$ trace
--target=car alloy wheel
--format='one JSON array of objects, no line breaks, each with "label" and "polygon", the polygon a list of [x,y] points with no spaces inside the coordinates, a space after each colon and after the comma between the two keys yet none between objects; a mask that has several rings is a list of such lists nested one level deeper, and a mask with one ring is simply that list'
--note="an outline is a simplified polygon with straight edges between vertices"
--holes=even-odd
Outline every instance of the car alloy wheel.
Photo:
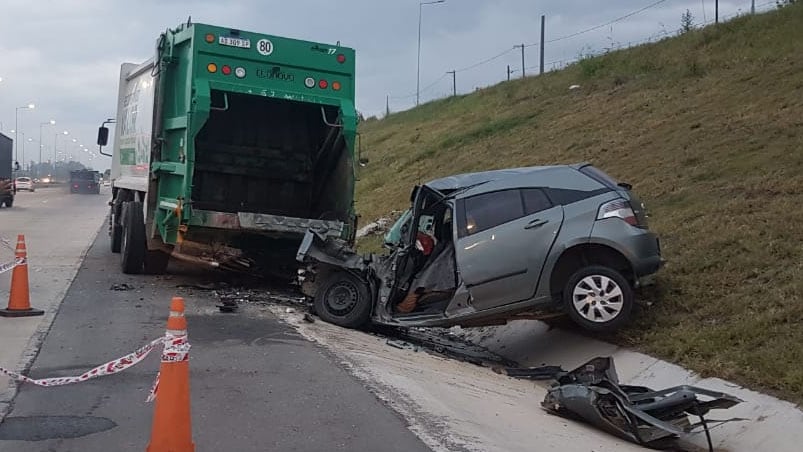
[{"label": "car alloy wheel", "polygon": [[609,322],[616,318],[622,311],[624,304],[624,295],[622,289],[616,281],[604,275],[589,275],[578,281],[574,287],[572,300],[575,311],[589,321],[597,323]]}]

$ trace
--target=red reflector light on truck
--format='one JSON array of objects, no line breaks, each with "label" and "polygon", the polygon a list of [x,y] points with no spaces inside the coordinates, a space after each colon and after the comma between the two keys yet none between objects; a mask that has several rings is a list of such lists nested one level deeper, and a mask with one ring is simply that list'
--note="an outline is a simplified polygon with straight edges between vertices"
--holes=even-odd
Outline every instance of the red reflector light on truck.
[{"label": "red reflector light on truck", "polygon": [[322,79],[322,80],[319,81],[319,86],[321,89],[325,89],[328,87],[328,83],[327,81]]},{"label": "red reflector light on truck", "polygon": [[227,65],[225,65],[221,68],[221,72],[225,75],[230,75],[232,71],[231,67]]},{"label": "red reflector light on truck", "polygon": [[209,33],[210,34],[206,34],[205,39],[207,43],[213,43],[215,39],[215,37],[213,34]]},{"label": "red reflector light on truck", "polygon": [[337,61],[342,64],[343,63],[345,63],[346,59],[345,55],[343,54],[338,54],[337,57]]}]

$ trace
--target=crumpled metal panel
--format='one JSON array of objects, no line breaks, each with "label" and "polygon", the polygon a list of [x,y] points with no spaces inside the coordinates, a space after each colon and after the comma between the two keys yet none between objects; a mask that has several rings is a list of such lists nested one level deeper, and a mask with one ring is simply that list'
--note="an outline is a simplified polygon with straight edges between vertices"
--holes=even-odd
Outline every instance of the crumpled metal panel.
[{"label": "crumpled metal panel", "polygon": [[[687,385],[683,385],[655,391],[647,387],[620,385],[611,357],[598,357],[570,372],[555,372],[556,383],[549,389],[541,405],[551,413],[585,421],[603,430],[632,442],[652,447],[660,442],[704,430],[709,443],[709,449],[713,450],[709,427],[710,422],[723,423],[742,419],[731,419],[724,421],[708,421],[703,417],[712,409],[727,409],[743,401],[728,394]],[[539,369],[532,369],[531,373],[525,372],[519,378],[523,378]],[[699,418],[700,422],[692,423],[689,416]]]},{"label": "crumpled metal panel", "polygon": [[344,229],[344,223],[337,221],[300,218],[256,213],[240,212],[237,215],[241,229],[284,234],[296,234],[301,235],[305,234],[308,230],[312,230],[321,235],[331,237],[340,237]]}]

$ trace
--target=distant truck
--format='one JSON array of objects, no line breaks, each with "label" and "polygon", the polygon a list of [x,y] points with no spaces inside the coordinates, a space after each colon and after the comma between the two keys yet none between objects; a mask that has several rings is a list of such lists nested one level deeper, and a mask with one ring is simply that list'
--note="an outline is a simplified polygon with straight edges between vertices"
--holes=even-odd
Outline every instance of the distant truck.
[{"label": "distant truck", "polygon": [[0,207],[12,207],[15,195],[15,189],[13,173],[14,169],[13,152],[12,148],[13,140],[0,132]]},{"label": "distant truck", "polygon": [[[308,229],[353,242],[356,230],[354,198],[357,113],[355,109],[355,51],[347,47],[297,40],[209,25],[187,23],[159,35],[155,57],[141,64],[123,63],[120,73],[117,118],[113,142],[112,189],[110,232],[112,251],[121,253],[123,273],[163,273],[170,256],[200,258],[220,266],[225,259],[295,266],[295,252]],[[107,145],[109,131],[104,122],[98,133],[98,145]]]},{"label": "distant truck", "polygon": [[100,194],[100,173],[97,171],[88,170],[84,169],[84,170],[71,171],[69,183],[71,194],[81,193]]}]

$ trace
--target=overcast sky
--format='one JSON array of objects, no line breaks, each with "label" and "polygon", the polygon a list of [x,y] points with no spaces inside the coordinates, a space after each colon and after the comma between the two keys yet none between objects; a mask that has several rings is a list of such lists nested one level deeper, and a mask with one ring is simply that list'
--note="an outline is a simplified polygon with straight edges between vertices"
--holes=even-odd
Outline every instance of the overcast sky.
[{"label": "overcast sky", "polygon": [[[391,95],[390,108],[396,112],[415,104],[419,0],[215,0],[1,0],[0,7],[0,115],[3,133],[13,137],[16,108],[34,102],[35,110],[19,110],[20,131],[35,142],[25,143],[26,161],[38,160],[39,125],[55,118],[56,126],[43,126],[44,161],[52,157],[55,133],[67,130],[70,135],[58,137],[58,148],[67,150],[88,165],[90,160],[71,139],[95,149],[96,129],[103,120],[115,115],[120,62],[141,62],[150,57],[159,33],[192,17],[193,21],[288,37],[333,43],[338,41],[357,50],[357,108],[367,115],[380,114],[385,110],[386,95]],[[650,5],[659,0],[447,0],[442,4],[423,6],[421,69],[422,102],[448,94],[452,88],[451,76],[445,76],[446,71],[469,67],[510,49],[509,53],[492,61],[457,74],[458,92],[466,92],[505,80],[507,64],[520,72],[521,54],[513,45],[537,43],[540,33],[540,15],[546,14],[546,42],[608,22]],[[554,62],[573,60],[581,53],[644,40],[660,32],[676,32],[683,12],[689,8],[697,23],[714,20],[714,0],[665,0],[657,5],[616,23],[588,33],[546,44],[545,59],[549,70]],[[751,0],[719,1],[720,17],[749,12]],[[526,47],[525,60],[528,74],[537,72],[538,46]],[[110,167],[108,158],[91,163],[100,170]],[[768,0],[755,0],[764,11],[770,6]]]}]

